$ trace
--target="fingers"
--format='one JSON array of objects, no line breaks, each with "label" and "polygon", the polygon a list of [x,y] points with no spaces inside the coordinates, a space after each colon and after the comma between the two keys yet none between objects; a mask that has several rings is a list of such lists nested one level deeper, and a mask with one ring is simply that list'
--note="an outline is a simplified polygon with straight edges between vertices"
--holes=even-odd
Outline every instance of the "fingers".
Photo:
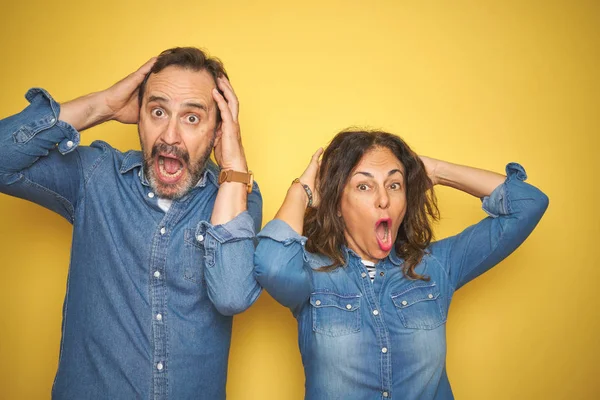
[{"label": "fingers", "polygon": [[301,182],[308,185],[314,189],[316,177],[317,177],[319,168],[320,162],[319,158],[323,152],[323,148],[319,148],[313,155],[309,164],[300,178]]},{"label": "fingers", "polygon": [[219,92],[217,88],[214,88],[212,92],[213,97],[216,102],[221,114],[222,122],[227,124],[237,122],[233,118],[232,112],[227,102],[223,96]]},{"label": "fingers", "polygon": [[313,155],[311,159],[311,162],[315,162],[318,164],[320,164],[320,160],[319,159],[322,154],[323,154],[324,150],[321,146]]},{"label": "fingers", "polygon": [[239,110],[239,102],[237,97],[233,89],[233,88],[228,80],[225,76],[222,76],[217,79],[217,84],[219,88],[223,93],[229,107],[232,115],[233,121],[237,122],[238,118]]},{"label": "fingers", "polygon": [[316,174],[320,165],[320,158],[323,152],[323,148],[319,148],[313,155],[310,162],[308,168],[307,166],[307,170],[310,170],[311,173]]},{"label": "fingers", "polygon": [[153,57],[150,59],[139,68],[135,73],[135,74],[139,74],[143,76],[144,77],[149,73],[151,69],[154,65],[157,59],[157,57]]}]

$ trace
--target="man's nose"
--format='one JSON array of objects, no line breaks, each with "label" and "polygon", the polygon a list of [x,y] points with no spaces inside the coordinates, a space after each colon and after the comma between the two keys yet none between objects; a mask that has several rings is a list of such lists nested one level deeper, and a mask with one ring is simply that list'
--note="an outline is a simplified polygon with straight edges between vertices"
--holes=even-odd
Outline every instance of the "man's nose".
[{"label": "man's nose", "polygon": [[161,138],[164,143],[171,145],[176,145],[181,142],[181,138],[179,130],[179,126],[177,118],[171,118],[165,130],[161,133]]}]

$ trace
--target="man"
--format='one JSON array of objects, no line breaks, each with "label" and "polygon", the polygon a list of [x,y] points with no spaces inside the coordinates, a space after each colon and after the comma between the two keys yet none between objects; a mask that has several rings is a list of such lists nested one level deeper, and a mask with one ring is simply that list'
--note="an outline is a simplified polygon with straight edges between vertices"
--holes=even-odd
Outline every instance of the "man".
[{"label": "man", "polygon": [[[25,95],[31,104],[20,113],[0,121],[0,191],[29,200],[59,213],[73,224],[72,253],[64,308],[59,366],[53,388],[53,399],[225,399],[225,386],[232,320],[231,316],[248,308],[259,297],[260,289],[252,275],[255,230],[260,229],[262,198],[248,171],[240,136],[237,99],[220,61],[208,57],[196,48],[174,48],[147,62],[140,69],[108,89],[59,105],[42,89],[32,89]],[[142,151],[120,152],[98,140],[88,147],[79,146],[80,131],[109,120],[137,124]],[[213,149],[220,169],[208,158]]]}]

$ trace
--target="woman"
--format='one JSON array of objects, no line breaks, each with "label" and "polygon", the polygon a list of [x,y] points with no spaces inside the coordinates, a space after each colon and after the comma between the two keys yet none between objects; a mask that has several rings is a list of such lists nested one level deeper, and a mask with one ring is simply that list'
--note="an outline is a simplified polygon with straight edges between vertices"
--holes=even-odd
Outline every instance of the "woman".
[{"label": "woman", "polygon": [[[306,376],[306,399],[453,399],[445,368],[445,324],[450,301],[456,289],[494,266],[518,247],[534,229],[548,205],[548,199],[541,191],[524,182],[526,175],[522,166],[513,163],[506,167],[507,177],[495,173],[418,156],[398,137],[385,132],[346,131],[338,134],[327,148],[320,163],[321,148],[316,152],[304,174],[292,184],[276,217],[259,234],[259,242],[255,255],[255,271],[258,282],[281,304],[290,308],[298,322],[300,348]],[[483,208],[489,216],[453,237],[432,243],[431,220],[438,218],[436,200],[431,187],[438,184],[452,187],[483,199]]]}]

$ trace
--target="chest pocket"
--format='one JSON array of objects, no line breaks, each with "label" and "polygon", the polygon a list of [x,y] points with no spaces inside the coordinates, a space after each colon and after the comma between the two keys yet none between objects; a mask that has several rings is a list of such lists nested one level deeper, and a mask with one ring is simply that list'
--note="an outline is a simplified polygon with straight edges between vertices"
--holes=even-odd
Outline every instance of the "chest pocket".
[{"label": "chest pocket", "polygon": [[184,264],[184,278],[190,281],[197,283],[203,282],[204,276],[203,268],[205,261],[205,253],[203,243],[197,240],[196,236],[195,229],[185,229],[184,234],[185,247]]},{"label": "chest pocket", "polygon": [[360,295],[340,295],[330,292],[316,292],[311,294],[310,301],[312,311],[313,331],[330,336],[342,336],[360,331],[361,324],[360,307]]},{"label": "chest pocket", "polygon": [[392,294],[392,300],[404,327],[414,329],[433,329],[441,325],[446,322],[446,314],[440,294],[439,288],[433,283],[428,283],[424,285],[414,286],[402,292],[396,294]]}]

